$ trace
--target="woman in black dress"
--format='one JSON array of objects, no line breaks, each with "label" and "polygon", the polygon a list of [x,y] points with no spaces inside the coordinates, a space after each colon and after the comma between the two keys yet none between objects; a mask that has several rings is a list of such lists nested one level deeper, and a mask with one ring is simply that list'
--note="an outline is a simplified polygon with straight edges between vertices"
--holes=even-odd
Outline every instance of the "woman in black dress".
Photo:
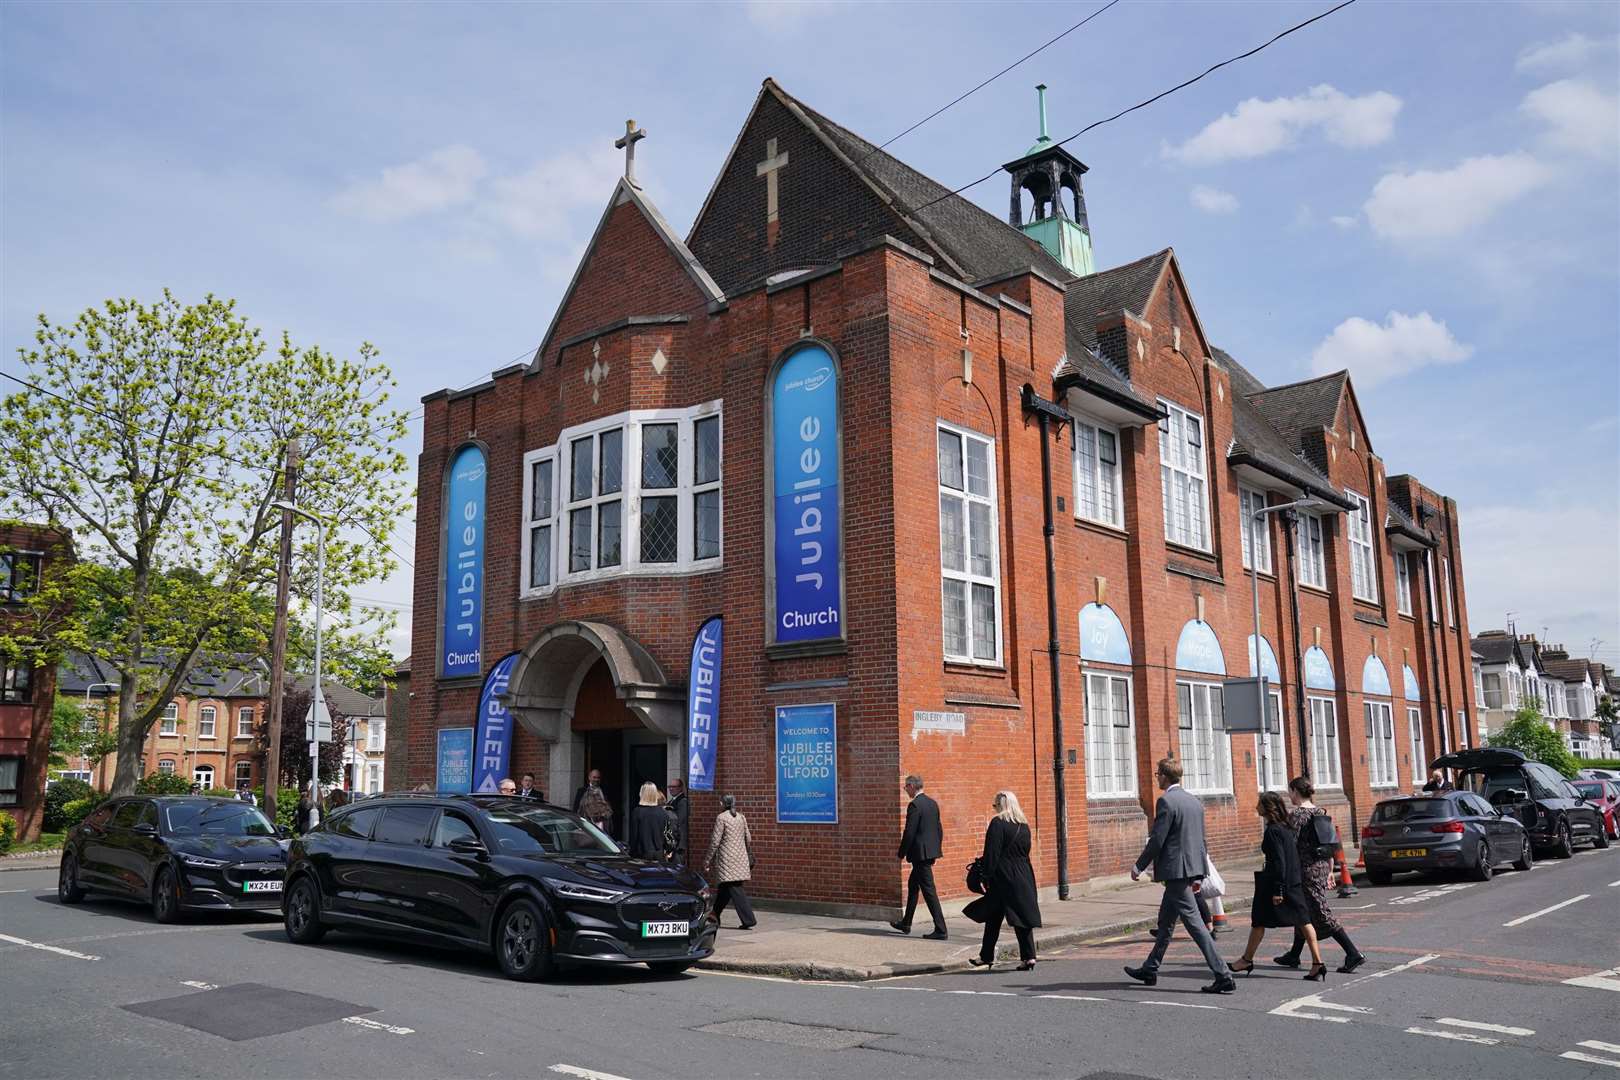
[{"label": "woman in black dress", "polygon": [[1261,846],[1265,861],[1263,868],[1255,873],[1255,892],[1252,911],[1252,928],[1242,958],[1229,964],[1233,974],[1253,972],[1253,959],[1268,928],[1293,927],[1302,931],[1312,959],[1312,966],[1305,979],[1315,981],[1325,980],[1326,971],[1311,922],[1303,885],[1295,832],[1288,826],[1289,808],[1278,793],[1267,791],[1259,796],[1256,812],[1266,824]]},{"label": "woman in black dress", "polygon": [[630,854],[635,857],[646,859],[661,859],[663,852],[663,827],[665,815],[660,802],[660,793],[653,782],[647,782],[642,785],[639,795],[639,804],[632,811],[629,834]]},{"label": "woman in black dress", "polygon": [[1042,925],[1030,855],[1032,839],[1027,820],[1014,793],[1002,790],[992,800],[995,813],[988,826],[979,867],[986,895],[968,904],[963,914],[985,925],[980,955],[969,960],[973,965],[989,969],[995,960],[997,943],[1003,919],[1013,927],[1018,941],[1021,971],[1032,970],[1037,962],[1033,930]]},{"label": "woman in black dress", "polygon": [[[1327,812],[1313,803],[1314,787],[1305,776],[1297,776],[1290,781],[1288,791],[1289,801],[1293,806],[1288,823],[1296,832],[1304,889],[1311,923],[1319,941],[1330,937],[1344,949],[1345,959],[1337,971],[1344,974],[1353,973],[1367,958],[1355,945],[1328,905],[1328,894],[1333,885],[1334,858],[1318,858],[1312,818]],[[1284,967],[1298,968],[1304,943],[1302,932],[1296,930],[1293,944],[1289,950],[1275,958],[1275,962]]]}]

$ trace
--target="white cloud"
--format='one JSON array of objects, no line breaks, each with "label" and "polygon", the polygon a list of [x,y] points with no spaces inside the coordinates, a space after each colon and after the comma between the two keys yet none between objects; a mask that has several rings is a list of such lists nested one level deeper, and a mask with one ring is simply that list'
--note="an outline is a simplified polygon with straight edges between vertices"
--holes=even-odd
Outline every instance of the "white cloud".
[{"label": "white cloud", "polygon": [[1426,311],[1413,316],[1391,311],[1381,325],[1359,317],[1351,317],[1340,323],[1314,350],[1311,359],[1311,369],[1319,375],[1347,368],[1360,387],[1367,388],[1427,366],[1460,363],[1473,353],[1473,347],[1457,341],[1444,322],[1436,320]]},{"label": "white cloud", "polygon": [[1335,215],[1330,218],[1331,223],[1341,230],[1347,231],[1356,227],[1358,223],[1358,218],[1354,215]]},{"label": "white cloud", "polygon": [[1564,78],[1531,91],[1520,106],[1522,111],[1548,125],[1546,139],[1549,145],[1559,149],[1600,157],[1611,155],[1620,137],[1620,102],[1590,83]]},{"label": "white cloud", "polygon": [[1354,98],[1325,83],[1295,97],[1266,100],[1251,98],[1241,102],[1235,110],[1220,117],[1179,147],[1164,146],[1162,155],[1190,164],[1210,164],[1261,157],[1292,146],[1307,132],[1318,129],[1329,142],[1346,148],[1365,148],[1390,139],[1402,101],[1384,90]]},{"label": "white cloud", "polygon": [[1202,211],[1215,214],[1232,214],[1239,208],[1239,200],[1233,194],[1203,185],[1198,185],[1191,189],[1190,197],[1193,204]]},{"label": "white cloud", "polygon": [[462,145],[452,145],[434,151],[420,160],[385,168],[378,180],[354,182],[335,197],[334,204],[339,210],[377,221],[393,221],[433,212],[470,202],[488,169],[483,157],[475,149]]},{"label": "white cloud", "polygon": [[768,32],[776,33],[797,29],[802,23],[815,16],[826,14],[845,5],[835,0],[747,0],[744,6],[749,21]]},{"label": "white cloud", "polygon": [[1520,53],[1515,63],[1516,71],[1533,73],[1577,70],[1582,68],[1595,54],[1613,48],[1613,42],[1600,42],[1578,32],[1571,32],[1557,41],[1540,43],[1528,47]]},{"label": "white cloud", "polygon": [[1398,241],[1417,241],[1453,237],[1486,221],[1510,203],[1551,180],[1552,170],[1526,153],[1487,155],[1469,158],[1450,169],[1439,171],[1424,170],[1388,173],[1377,182],[1363,209],[1371,228],[1382,237]]},{"label": "white cloud", "polygon": [[522,173],[494,178],[480,207],[481,214],[506,230],[526,238],[542,238],[575,231],[588,218],[587,230],[596,223],[590,211],[603,207],[623,166],[621,152],[605,146],[585,151],[566,151],[536,162]]}]

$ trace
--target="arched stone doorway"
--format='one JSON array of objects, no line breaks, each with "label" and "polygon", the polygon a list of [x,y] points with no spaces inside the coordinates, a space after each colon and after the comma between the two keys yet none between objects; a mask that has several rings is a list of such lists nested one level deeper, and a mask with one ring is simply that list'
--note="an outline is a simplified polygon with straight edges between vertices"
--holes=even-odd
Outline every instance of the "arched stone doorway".
[{"label": "arched stone doorway", "polygon": [[685,687],[671,684],[661,665],[636,639],[619,629],[599,622],[567,621],[549,626],[524,648],[513,670],[508,697],[509,708],[522,726],[549,744],[549,766],[545,790],[553,803],[567,806],[590,768],[601,768],[607,794],[615,809],[615,834],[623,837],[625,813],[642,781],[650,778],[663,789],[669,777],[681,773],[685,724]]}]

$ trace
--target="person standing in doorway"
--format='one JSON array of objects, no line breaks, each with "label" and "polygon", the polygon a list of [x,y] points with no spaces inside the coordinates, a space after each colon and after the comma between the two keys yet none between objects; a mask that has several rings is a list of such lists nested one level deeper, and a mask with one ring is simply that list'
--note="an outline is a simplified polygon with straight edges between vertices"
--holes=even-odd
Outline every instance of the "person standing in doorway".
[{"label": "person standing in doorway", "polygon": [[534,786],[534,774],[525,772],[522,776],[521,782],[517,790],[518,796],[544,802],[544,794]]},{"label": "person standing in doorway", "polygon": [[1174,759],[1160,759],[1155,772],[1156,783],[1165,792],[1158,799],[1149,839],[1131,872],[1133,882],[1150,867],[1163,888],[1154,945],[1142,967],[1124,967],[1126,975],[1148,986],[1156,985],[1157,973],[1172,936],[1176,919],[1180,918],[1216,979],[1204,990],[1214,993],[1231,993],[1236,985],[1200,916],[1192,892],[1193,883],[1205,877],[1207,866],[1203,805],[1199,799],[1181,788],[1182,768]]},{"label": "person standing in doorway", "polygon": [[629,840],[630,852],[633,857],[651,860],[661,860],[663,856],[665,820],[667,816],[661,805],[662,796],[655,783],[648,781],[641,786],[639,794],[639,804],[633,808],[629,825]]},{"label": "person standing in doorway", "polygon": [[979,956],[969,958],[972,965],[989,969],[994,963],[998,939],[1003,919],[1014,928],[1020,955],[1019,971],[1032,970],[1037,962],[1033,930],[1042,925],[1034,876],[1030,856],[1033,836],[1014,792],[1000,791],[993,798],[993,816],[988,826],[980,862],[980,872],[986,894],[970,903],[963,913],[985,926]]},{"label": "person standing in doorway", "polygon": [[663,809],[670,818],[666,830],[666,852],[671,863],[675,865],[686,865],[687,859],[690,808],[683,778],[675,777],[670,780],[668,786],[668,800]]},{"label": "person standing in doorway", "polygon": [[602,778],[600,770],[594,768],[589,771],[586,784],[582,786],[576,794],[573,803],[573,811],[604,831],[610,830],[613,812],[612,807],[602,788]]},{"label": "person standing in doorway", "polygon": [[924,784],[920,776],[913,774],[904,779],[904,789],[910,798],[897,858],[910,862],[906,905],[902,918],[889,924],[904,935],[910,933],[920,893],[926,904],[935,928],[924,937],[931,940],[948,940],[948,932],[933,876],[933,865],[940,856],[942,848],[942,829],[938,804],[923,791]]},{"label": "person standing in doorway", "polygon": [[754,864],[751,848],[751,839],[746,818],[735,809],[735,797],[727,794],[721,797],[722,810],[716,819],[704,865],[719,885],[713,914],[717,923],[728,903],[734,903],[740,920],[740,929],[753,929],[757,921],[745,888]]},{"label": "person standing in doorway", "polygon": [[[1290,780],[1288,794],[1292,807],[1288,823],[1295,833],[1303,879],[1304,893],[1311,924],[1318,939],[1330,937],[1344,950],[1345,958],[1337,972],[1349,975],[1365,962],[1365,956],[1355,945],[1328,905],[1328,893],[1333,887],[1334,860],[1331,852],[1325,852],[1318,846],[1313,818],[1328,813],[1314,804],[1314,785],[1303,775]],[[1306,939],[1303,929],[1296,929],[1292,947],[1274,961],[1284,967],[1299,968]]]}]

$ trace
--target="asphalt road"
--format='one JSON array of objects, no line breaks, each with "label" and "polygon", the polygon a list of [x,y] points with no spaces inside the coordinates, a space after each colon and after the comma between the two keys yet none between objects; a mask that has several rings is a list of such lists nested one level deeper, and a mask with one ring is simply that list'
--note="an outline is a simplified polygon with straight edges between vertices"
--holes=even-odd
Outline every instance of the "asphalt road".
[{"label": "asphalt road", "polygon": [[[889,980],[856,986],[702,974],[660,980],[641,970],[576,973],[549,984],[510,984],[485,960],[335,934],[318,947],[293,947],[272,916],[209,917],[183,927],[158,926],[140,907],[96,900],[70,909],[55,902],[55,871],[0,872],[0,1077],[619,1077],[1085,1077],[1094,1080],[1243,1077],[1611,1077],[1620,1080],[1620,847],[1477,883],[1402,879],[1340,903],[1339,910],[1371,962],[1356,974],[1307,984],[1294,972],[1263,965],[1229,997],[1200,995],[1208,974],[1180,936],[1154,989],[1131,985],[1119,970],[1147,952],[1145,934],[1054,952],[1032,972],[996,971]],[[1242,929],[1220,939],[1224,954],[1240,953]],[[1264,961],[1286,944],[1276,930],[1258,955]]]}]

